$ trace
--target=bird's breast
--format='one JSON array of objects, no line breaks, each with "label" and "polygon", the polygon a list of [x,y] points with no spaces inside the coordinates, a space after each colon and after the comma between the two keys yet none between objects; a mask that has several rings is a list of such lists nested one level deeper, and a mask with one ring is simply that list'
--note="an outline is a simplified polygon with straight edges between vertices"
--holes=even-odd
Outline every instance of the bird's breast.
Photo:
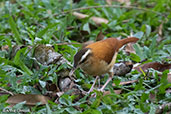
[{"label": "bird's breast", "polygon": [[80,68],[86,73],[90,75],[97,76],[99,76],[103,74],[108,73],[111,68],[110,68],[108,63],[102,60],[100,60],[96,58],[97,59],[91,58],[89,58],[84,64],[80,65]]}]

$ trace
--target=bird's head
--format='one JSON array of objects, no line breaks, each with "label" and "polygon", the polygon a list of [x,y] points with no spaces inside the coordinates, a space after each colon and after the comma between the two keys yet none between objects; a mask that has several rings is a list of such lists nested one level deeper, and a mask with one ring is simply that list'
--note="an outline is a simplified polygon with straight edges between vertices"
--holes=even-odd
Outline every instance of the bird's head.
[{"label": "bird's head", "polygon": [[82,64],[84,64],[84,62],[88,60],[89,56],[92,55],[92,52],[90,48],[84,48],[82,49],[75,54],[74,59],[74,64],[72,69],[69,74],[69,76],[72,76],[75,70]]}]

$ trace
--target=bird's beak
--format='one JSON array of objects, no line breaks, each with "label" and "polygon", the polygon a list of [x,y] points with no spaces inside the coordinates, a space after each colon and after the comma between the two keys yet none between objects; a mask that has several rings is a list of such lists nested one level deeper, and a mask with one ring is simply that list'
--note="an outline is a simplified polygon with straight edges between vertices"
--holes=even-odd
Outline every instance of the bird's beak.
[{"label": "bird's beak", "polygon": [[71,77],[75,71],[77,69],[75,68],[74,68],[70,71],[69,76],[70,77]]}]

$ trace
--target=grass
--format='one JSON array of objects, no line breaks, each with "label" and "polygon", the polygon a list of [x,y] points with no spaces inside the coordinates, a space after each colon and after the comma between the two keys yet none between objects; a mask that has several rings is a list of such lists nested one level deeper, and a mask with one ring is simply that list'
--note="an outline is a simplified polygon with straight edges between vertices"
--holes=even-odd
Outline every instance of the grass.
[{"label": "grass", "polygon": [[[134,46],[136,54],[131,54],[127,56],[124,51],[120,51],[117,58],[117,62],[124,61],[132,61],[136,63],[143,61],[141,64],[152,62],[165,62],[170,63],[171,47],[170,49],[171,37],[171,3],[167,0],[131,0],[131,6],[125,7],[120,2],[114,2],[112,3],[118,7],[100,7],[107,4],[105,1],[101,1],[83,0],[79,2],[74,2],[71,0],[14,0],[2,0],[0,3],[0,48],[0,87],[15,94],[45,94],[47,91],[45,87],[47,81],[50,81],[54,84],[58,85],[59,71],[72,67],[67,64],[60,65],[54,64],[44,65],[39,62],[39,69],[34,67],[35,60],[33,51],[30,53],[30,46],[33,50],[37,45],[46,44],[51,44],[54,48],[55,52],[62,54],[65,59],[72,63],[74,54],[78,51],[81,46],[79,43],[91,40],[95,41],[97,35],[101,30],[106,37],[120,37],[124,38],[131,35],[138,37],[140,40]],[[49,101],[48,104],[42,106],[38,104],[36,106],[32,107],[29,113],[59,113],[63,114],[74,113],[92,114],[125,113],[133,113],[141,114],[145,113],[154,114],[160,105],[170,102],[170,94],[166,91],[170,88],[170,84],[167,79],[169,70],[160,73],[156,70],[150,69],[147,76],[146,72],[141,73],[135,70],[133,70],[125,76],[115,76],[114,79],[115,87],[111,86],[113,84],[109,84],[106,89],[112,93],[103,96],[101,92],[95,91],[98,97],[94,98],[88,98],[86,96],[75,102],[77,96],[73,95],[65,94],[60,97],[57,104],[53,101]],[[89,76],[87,77],[80,69],[75,72],[77,79],[77,83],[80,89],[82,89],[90,86],[94,78]],[[8,99],[9,95],[4,94],[0,94],[0,110],[1,112],[9,105],[4,102]],[[98,25],[89,18],[93,16],[99,17],[107,19],[109,22],[105,24]],[[79,19],[71,14],[73,10],[91,16],[83,19]],[[134,83],[127,85],[119,85],[118,83],[131,80],[138,80],[138,83]],[[18,109],[30,109],[29,107],[22,105],[25,103],[19,103],[14,107]],[[34,86],[39,83],[43,89],[42,92]],[[117,94],[112,91],[117,90],[117,89],[122,90],[122,94]],[[103,84],[107,78],[107,74],[101,81]],[[56,45],[60,43],[71,43],[68,45]],[[14,46],[20,46],[23,48],[14,48]],[[4,49],[6,45],[8,49]],[[14,52],[18,49],[17,53]]]}]

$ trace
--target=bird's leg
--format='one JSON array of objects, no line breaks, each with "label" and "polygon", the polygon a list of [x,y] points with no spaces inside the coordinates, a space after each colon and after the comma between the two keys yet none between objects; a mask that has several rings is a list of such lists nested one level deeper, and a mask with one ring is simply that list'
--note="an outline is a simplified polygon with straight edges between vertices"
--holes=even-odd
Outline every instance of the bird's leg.
[{"label": "bird's leg", "polygon": [[100,88],[100,78],[98,78],[98,88]]},{"label": "bird's leg", "polygon": [[106,82],[99,91],[102,91],[103,92],[108,83],[112,80],[113,74],[113,72],[111,72],[109,77],[107,81]]},{"label": "bird's leg", "polygon": [[109,77],[105,84],[104,84],[100,90],[100,91],[104,91],[104,89],[107,85],[112,79],[114,73],[113,70],[113,64],[114,66],[117,56],[118,52],[115,52],[114,57],[112,59],[111,64],[110,62],[109,66],[112,66],[112,67],[109,72]]},{"label": "bird's leg", "polygon": [[96,82],[99,77],[100,76],[96,76],[95,80],[90,89],[87,93],[88,94],[93,91],[94,87]]}]

